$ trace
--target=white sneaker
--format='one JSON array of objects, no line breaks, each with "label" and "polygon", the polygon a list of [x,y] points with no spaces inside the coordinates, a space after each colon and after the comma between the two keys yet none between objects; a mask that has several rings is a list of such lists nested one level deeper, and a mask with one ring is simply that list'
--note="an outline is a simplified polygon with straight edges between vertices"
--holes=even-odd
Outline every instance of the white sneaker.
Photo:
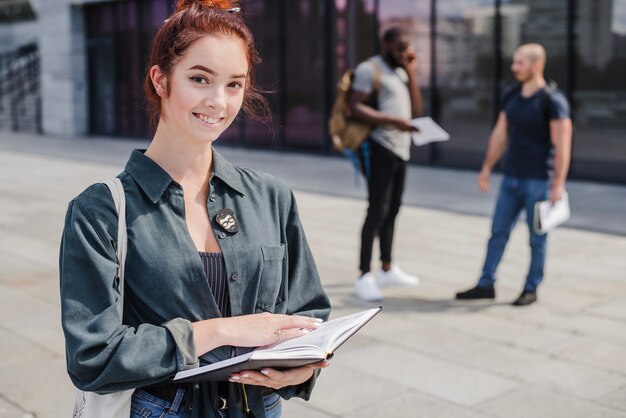
[{"label": "white sneaker", "polygon": [[354,293],[356,297],[364,301],[371,302],[378,301],[382,300],[382,295],[378,286],[375,278],[372,274],[368,272],[358,278],[354,285]]},{"label": "white sneaker", "polygon": [[409,274],[405,272],[398,267],[393,265],[389,271],[385,272],[384,270],[380,269],[377,273],[376,277],[378,286],[383,287],[412,287],[417,285],[419,281],[417,277]]}]

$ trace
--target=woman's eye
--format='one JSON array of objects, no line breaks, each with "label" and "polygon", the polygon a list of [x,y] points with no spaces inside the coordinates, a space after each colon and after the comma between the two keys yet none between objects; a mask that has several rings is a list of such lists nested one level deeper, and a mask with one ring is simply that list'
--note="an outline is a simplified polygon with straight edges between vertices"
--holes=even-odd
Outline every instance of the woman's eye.
[{"label": "woman's eye", "polygon": [[232,81],[229,85],[229,87],[234,88],[242,88],[243,86],[243,84],[241,82],[237,81],[233,82]]},{"label": "woman's eye", "polygon": [[208,80],[204,77],[200,76],[191,76],[190,79],[191,80],[196,83],[201,84],[208,84]]}]

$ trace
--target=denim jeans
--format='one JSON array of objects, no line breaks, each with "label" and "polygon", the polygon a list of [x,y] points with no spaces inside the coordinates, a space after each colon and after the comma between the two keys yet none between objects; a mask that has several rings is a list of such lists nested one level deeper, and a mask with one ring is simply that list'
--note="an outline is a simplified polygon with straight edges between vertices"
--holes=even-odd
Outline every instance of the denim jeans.
[{"label": "denim jeans", "polygon": [[185,394],[185,389],[179,389],[173,402],[169,402],[154,396],[138,388],[134,393],[132,397],[130,418],[185,418],[189,416],[189,411],[183,402],[183,398]]},{"label": "denim jeans", "polygon": [[[281,418],[282,414],[282,409],[281,398],[277,393],[273,393],[273,394],[265,396],[263,398],[265,409],[266,418]],[[220,418],[228,418],[228,409],[218,411]]]},{"label": "denim jeans", "polygon": [[535,202],[547,199],[549,195],[550,181],[541,179],[524,179],[505,176],[502,181],[493,219],[490,239],[488,245],[487,253],[478,286],[483,287],[493,286],[496,279],[495,273],[503,254],[511,232],[516,223],[521,212],[525,211],[527,223],[529,229],[531,253],[531,261],[525,284],[524,291],[532,292],[536,290],[543,278],[547,244],[547,235],[536,235],[533,228]]},{"label": "denim jeans", "polygon": [[[152,395],[138,388],[133,395],[131,405],[131,413],[130,418],[186,418],[190,416],[190,411],[183,402],[183,398],[185,394],[185,389],[179,389],[173,402],[166,401]],[[277,393],[273,393],[263,398],[265,408],[266,418],[281,418],[282,414],[282,406],[280,397]],[[228,409],[216,411],[221,418],[228,418]]]}]

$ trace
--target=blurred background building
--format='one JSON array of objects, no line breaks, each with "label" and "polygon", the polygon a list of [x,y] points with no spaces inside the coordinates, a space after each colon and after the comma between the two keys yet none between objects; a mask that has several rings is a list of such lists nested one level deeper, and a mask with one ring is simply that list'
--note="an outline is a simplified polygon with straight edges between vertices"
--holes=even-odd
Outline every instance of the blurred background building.
[{"label": "blurred background building", "polygon": [[[571,101],[575,124],[572,177],[626,183],[626,0],[246,0],[243,5],[263,59],[256,75],[261,86],[272,91],[273,120],[270,127],[240,118],[221,140],[240,146],[298,150],[305,152],[330,152],[330,140],[326,131],[326,120],[333,101],[336,81],[343,71],[378,51],[378,33],[391,25],[401,25],[409,29],[420,60],[419,77],[429,113],[453,135],[451,141],[414,149],[412,159],[416,163],[476,169],[480,166],[504,86],[512,81],[509,68],[514,48],[524,42],[540,42],[548,52],[547,78],[555,80]],[[173,0],[0,0],[0,130],[34,131],[61,136],[110,136],[123,138],[148,136],[142,89],[148,45],[155,30],[171,12]]]}]

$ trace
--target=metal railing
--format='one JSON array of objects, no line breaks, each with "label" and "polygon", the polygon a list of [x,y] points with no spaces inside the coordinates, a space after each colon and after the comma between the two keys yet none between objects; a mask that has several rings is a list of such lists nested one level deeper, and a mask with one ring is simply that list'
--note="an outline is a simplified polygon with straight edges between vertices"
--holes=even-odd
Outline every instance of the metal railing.
[{"label": "metal railing", "polygon": [[42,132],[42,127],[40,65],[40,56],[37,44],[33,43],[23,46],[11,52],[0,54],[0,130],[24,131],[33,132]]}]

